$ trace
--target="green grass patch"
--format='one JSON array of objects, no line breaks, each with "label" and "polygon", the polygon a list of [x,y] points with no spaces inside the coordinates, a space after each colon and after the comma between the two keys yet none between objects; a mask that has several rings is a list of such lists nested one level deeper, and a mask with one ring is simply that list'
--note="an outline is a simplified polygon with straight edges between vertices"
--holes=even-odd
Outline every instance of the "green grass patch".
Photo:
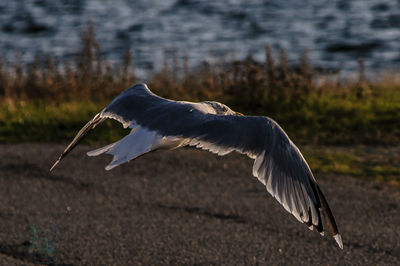
[{"label": "green grass patch", "polygon": [[[374,139],[379,135],[383,140],[396,141],[392,135],[397,130],[391,120],[392,115],[398,115],[397,105],[382,105],[385,107],[390,106],[385,113],[377,104],[348,103],[323,99],[318,103],[313,103],[298,109],[298,113],[291,111],[281,112],[275,117],[289,133],[290,137],[297,143],[301,140],[306,143],[312,143],[317,139],[318,145],[306,145],[301,149],[315,174],[332,174],[356,177],[369,180],[380,181],[396,184],[400,184],[400,151],[398,146],[387,147],[383,146],[332,146],[320,145],[320,143],[343,143],[352,140],[364,142],[369,135],[359,133],[366,130],[374,133],[369,140],[379,143],[380,139]],[[0,142],[60,142],[67,143],[71,141],[79,130],[83,126],[98,112],[104,108],[107,102],[67,102],[58,104],[36,101],[21,102],[9,101],[3,103],[0,107]],[[108,143],[118,140],[129,132],[119,122],[112,120],[107,120],[100,125],[85,139],[83,143]],[[374,123],[378,123],[381,128],[376,130]],[[370,110],[380,110],[374,113]]]},{"label": "green grass patch", "polygon": [[369,180],[386,182],[399,185],[400,183],[400,151],[398,147],[392,147],[357,146],[347,147],[318,146],[307,146],[302,148],[304,152],[305,157],[316,175],[321,174],[333,174],[356,177]]},{"label": "green grass patch", "polygon": [[[233,108],[244,113],[269,116],[278,122],[296,144],[327,144],[331,145],[380,144],[398,144],[400,133],[399,119],[400,115],[400,102],[396,104],[388,104],[382,101],[375,102],[364,100],[355,101],[343,100],[332,97],[323,97],[319,99],[311,98],[295,106],[290,103],[282,103],[279,108],[269,107],[260,108],[256,111],[246,110],[238,106]],[[59,103],[44,101],[10,101],[0,102],[0,142],[66,142],[73,138],[82,126],[107,105],[108,101],[63,102]],[[86,142],[103,142],[114,141],[127,133],[117,121],[108,120],[99,126]]]},{"label": "green grass patch", "polygon": [[[35,102],[8,102],[0,106],[0,142],[67,142],[73,139],[76,133],[98,112],[104,108],[105,103],[97,102],[69,102],[58,104],[46,103],[37,101]],[[84,140],[86,143],[115,141],[127,133],[128,131],[121,126],[118,122],[111,120],[107,120],[98,127]]]}]

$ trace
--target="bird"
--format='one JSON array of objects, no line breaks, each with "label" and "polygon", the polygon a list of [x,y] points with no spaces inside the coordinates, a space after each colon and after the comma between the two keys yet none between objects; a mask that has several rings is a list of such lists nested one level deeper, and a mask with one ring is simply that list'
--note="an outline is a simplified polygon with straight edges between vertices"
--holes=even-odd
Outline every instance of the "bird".
[{"label": "bird", "polygon": [[142,83],[133,86],[123,91],[98,113],[81,129],[52,166],[50,171],[91,131],[102,122],[107,119],[113,119],[121,123],[124,128],[131,128],[130,133],[118,141],[92,151],[87,152],[87,156],[97,156],[103,154],[109,154],[113,156],[112,161],[104,169],[110,170],[117,166],[130,161],[152,151],[164,149],[174,149],[186,146],[190,146],[206,150],[222,156],[234,151],[245,154],[254,160],[252,174],[265,186],[267,191],[290,213],[300,222],[306,224],[310,230],[315,230],[324,235],[322,216],[332,236],[342,250],[343,244],[335,219],[326,199],[301,152],[284,131],[273,119],[265,116],[247,116],[234,111],[224,104],[214,101],[195,102],[170,100],[159,96],[150,91],[147,85]]}]

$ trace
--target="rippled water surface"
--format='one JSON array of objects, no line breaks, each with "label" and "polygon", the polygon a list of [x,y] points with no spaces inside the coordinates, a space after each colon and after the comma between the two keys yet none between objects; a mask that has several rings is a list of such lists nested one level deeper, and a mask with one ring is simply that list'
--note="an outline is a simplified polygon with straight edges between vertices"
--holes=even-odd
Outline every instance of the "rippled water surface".
[{"label": "rippled water surface", "polygon": [[20,1],[0,1],[0,51],[7,59],[12,60],[16,50],[20,51],[22,60],[29,61],[37,54],[46,52],[70,59],[80,47],[80,34],[90,21],[95,26],[104,57],[110,60],[118,60],[126,49],[130,49],[133,54],[135,62],[141,69],[153,69],[159,67],[162,61],[163,51],[170,52],[176,50],[181,54],[186,53],[192,66],[214,54],[219,55],[234,51],[236,58],[242,58],[250,52],[257,60],[263,60],[265,56],[265,45],[270,44],[276,51],[283,47],[287,49],[291,60],[297,60],[302,51],[307,50],[314,65],[326,68],[341,68],[352,71],[358,68],[357,58],[364,58],[368,70],[379,70],[385,68],[398,68],[400,61],[400,0],[312,0],[308,1],[290,0],[283,1],[239,0],[204,1],[198,0],[134,0],[30,0]]}]

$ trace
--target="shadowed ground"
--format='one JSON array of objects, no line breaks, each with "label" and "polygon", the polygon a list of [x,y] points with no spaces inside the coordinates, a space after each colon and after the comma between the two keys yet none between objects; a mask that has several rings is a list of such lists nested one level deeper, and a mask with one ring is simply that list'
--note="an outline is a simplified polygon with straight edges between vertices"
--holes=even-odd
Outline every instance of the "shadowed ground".
[{"label": "shadowed ground", "polygon": [[382,183],[367,182],[352,178],[326,175],[317,177],[335,215],[343,238],[344,250],[339,249],[332,238],[310,231],[291,216],[267,193],[262,185],[251,174],[252,161],[239,154],[219,157],[203,151],[188,149],[152,153],[108,172],[103,169],[111,158],[106,156],[89,158],[84,153],[94,147],[82,146],[77,148],[50,174],[48,170],[65,146],[45,144],[0,145],[0,264],[55,264],[59,265],[198,264],[225,264],[314,265],[400,265],[400,188]]}]

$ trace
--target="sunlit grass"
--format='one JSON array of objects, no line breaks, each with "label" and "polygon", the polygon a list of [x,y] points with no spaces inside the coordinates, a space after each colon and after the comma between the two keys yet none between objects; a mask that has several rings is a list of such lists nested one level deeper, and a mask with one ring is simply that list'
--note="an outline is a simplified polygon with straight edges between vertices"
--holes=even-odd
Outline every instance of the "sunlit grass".
[{"label": "sunlit grass", "polygon": [[[19,142],[23,141],[36,142],[58,142],[69,143],[83,125],[105,106],[106,102],[66,102],[58,104],[38,101],[5,101],[0,107],[0,142]],[[385,146],[339,146],[307,145],[301,147],[306,159],[316,175],[323,174],[331,174],[356,177],[368,180],[381,181],[400,185],[400,149],[392,148],[385,148]],[[307,135],[312,135],[313,128],[320,130],[318,134],[319,141],[334,142],[331,137],[340,138],[351,138],[347,134],[352,134],[350,130],[339,129],[344,125],[335,125],[333,118],[324,118],[326,114],[319,109],[321,108],[318,104],[316,110],[304,107],[305,112],[311,112],[302,120],[301,116],[295,117],[291,111],[280,117],[284,124],[290,124],[290,119],[299,119],[303,122],[297,127],[289,127],[291,139],[309,139]],[[109,143],[117,140],[129,132],[117,122],[108,119],[86,138],[83,143]],[[324,119],[325,123],[332,123],[331,130],[337,130],[335,133],[318,128],[322,122],[315,123],[312,119]],[[347,112],[359,107],[351,107],[348,103],[341,105],[335,105],[331,103],[332,107],[327,103],[325,108],[338,108]],[[377,119],[375,114],[370,117],[366,118],[366,123],[362,118],[359,126],[367,130],[371,120]],[[361,105],[363,107],[349,113],[361,113],[369,111],[368,105]],[[350,118],[350,124],[354,124],[354,118]],[[304,123],[304,126],[299,126]]]},{"label": "sunlit grass", "polygon": [[[354,80],[342,80],[338,78],[329,78],[330,74],[314,71],[306,54],[300,55],[298,65],[291,65],[288,61],[284,50],[280,51],[277,56],[267,45],[265,62],[256,62],[250,57],[241,60],[221,58],[219,62],[212,64],[205,62],[196,68],[190,69],[186,58],[181,63],[176,54],[167,54],[162,68],[149,74],[146,79],[152,91],[161,96],[176,100],[187,100],[191,101],[214,100],[225,103],[235,110],[245,114],[268,116],[276,120],[296,143],[348,145],[363,144],[385,144],[398,145],[400,137],[400,80],[398,72],[390,71],[380,73],[366,81],[364,73],[360,73],[359,78]],[[0,60],[0,142],[35,141],[65,141],[73,136],[92,116],[103,108],[109,101],[123,90],[140,81],[136,76],[133,61],[129,52],[123,54],[120,62],[113,64],[101,58],[101,51],[93,28],[89,27],[82,34],[82,46],[78,52],[75,60],[61,62],[51,54],[28,63],[7,63]],[[89,141],[102,141],[114,139],[121,135],[120,126],[113,127],[107,121]]]},{"label": "sunlit grass", "polygon": [[[283,102],[278,108],[265,107],[254,111],[244,109],[239,106],[231,106],[236,110],[247,114],[266,115],[276,120],[296,143],[349,145],[360,144],[385,144],[398,145],[400,133],[400,102],[388,104],[380,100],[375,102],[368,100],[351,101],[338,99],[334,97],[325,96],[320,98],[310,98],[295,106],[290,103]],[[107,100],[89,101],[76,101],[56,102],[35,100],[27,101],[7,100],[0,103],[0,142],[37,141],[65,141],[73,136],[81,127],[107,104]],[[115,128],[110,126],[113,122],[109,121],[97,131],[102,132],[93,136],[93,140],[104,141],[114,139],[121,135],[121,127],[117,122]],[[108,133],[102,128],[108,128]]]},{"label": "sunlit grass", "polygon": [[[36,101],[37,102],[18,102],[10,101],[0,106],[0,142],[19,142],[23,141],[48,142],[67,142],[72,139],[80,128],[98,112],[103,108],[105,104],[100,102],[68,102],[59,104]],[[108,120],[98,127],[94,133],[87,138],[86,143],[105,141],[114,141],[124,135],[124,131],[120,124],[114,121]]]},{"label": "sunlit grass", "polygon": [[316,175],[321,174],[333,174],[361,178],[365,180],[370,180],[387,182],[393,184],[400,185],[400,149],[396,148],[365,146],[339,147],[322,146],[305,146],[302,149],[308,162]]}]

